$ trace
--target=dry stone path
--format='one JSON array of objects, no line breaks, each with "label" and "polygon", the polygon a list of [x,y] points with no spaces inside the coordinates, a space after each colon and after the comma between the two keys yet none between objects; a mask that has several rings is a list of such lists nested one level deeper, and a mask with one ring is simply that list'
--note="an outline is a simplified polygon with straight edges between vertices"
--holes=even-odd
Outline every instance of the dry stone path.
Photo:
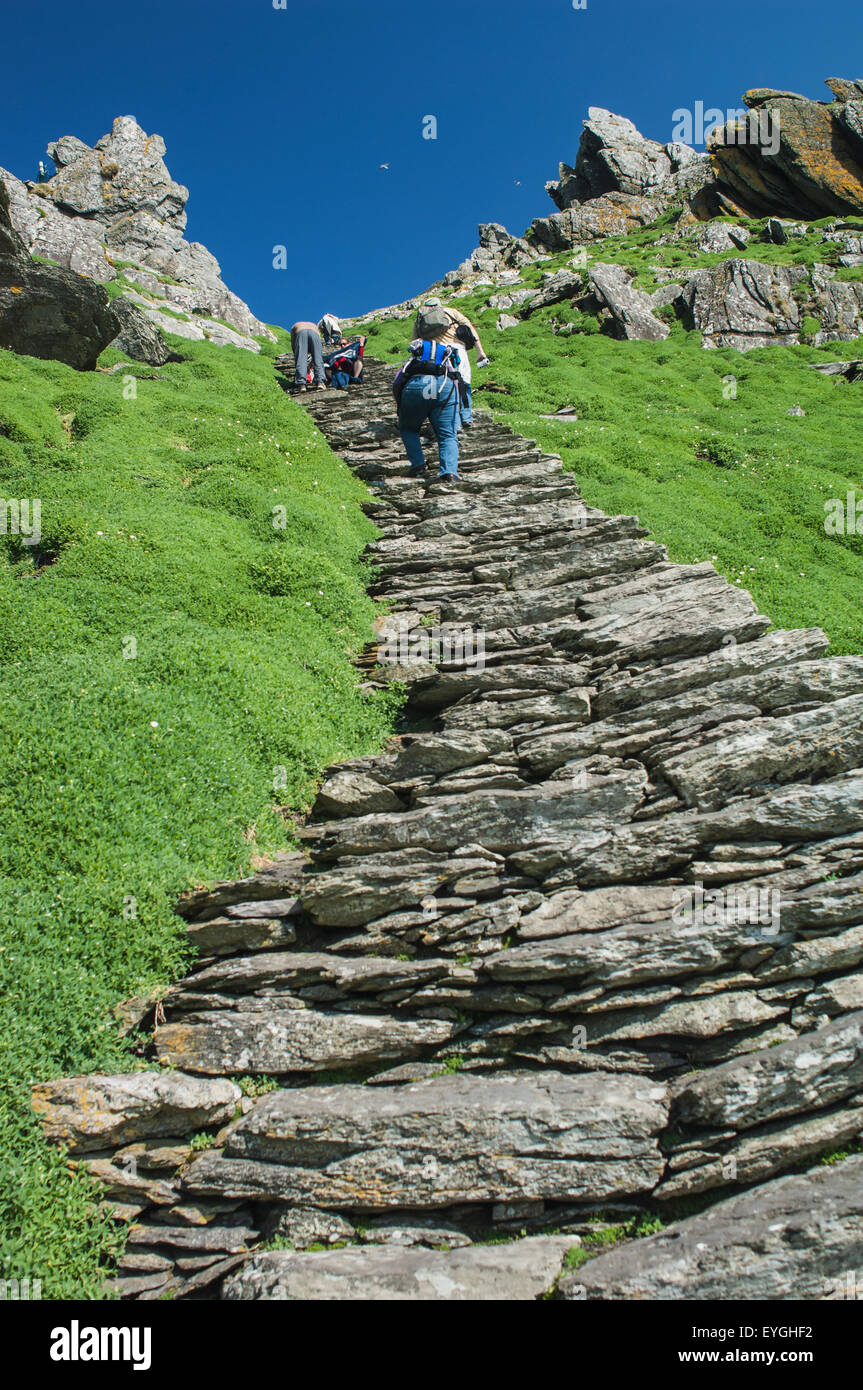
[{"label": "dry stone path", "polygon": [[[819,1166],[817,1156],[855,1144],[863,1113],[863,657],[828,658],[821,630],[773,631],[748,594],[704,564],[674,565],[633,517],[609,517],[585,505],[561,462],[483,415],[465,443],[459,491],[407,479],[389,391],[392,368],[370,362],[364,389],[304,397],[321,430],[372,491],[366,508],[381,528],[374,593],[387,603],[363,671],[370,685],[401,679],[408,693],[404,730],[382,754],[329,768],[298,854],[282,856],[255,877],[188,894],[179,905],[200,955],[194,972],[167,992],[157,1012],[151,1054],[169,1070],[44,1083],[33,1098],[49,1134],[100,1177],[117,1214],[135,1220],[115,1287],[126,1298],[680,1298],[840,1297],[852,1280],[863,1291],[863,1158]],[[705,1211],[565,1272],[583,1238],[641,1212],[675,1217],[678,1199],[699,1199]],[[276,1078],[276,1088],[254,1098],[234,1083],[250,1074]]]}]

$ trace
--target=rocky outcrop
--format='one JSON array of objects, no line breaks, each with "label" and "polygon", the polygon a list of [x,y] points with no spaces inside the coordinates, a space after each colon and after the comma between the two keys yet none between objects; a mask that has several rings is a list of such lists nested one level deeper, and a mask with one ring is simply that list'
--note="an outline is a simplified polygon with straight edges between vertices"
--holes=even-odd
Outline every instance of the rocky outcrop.
[{"label": "rocky outcrop", "polygon": [[819,326],[811,341],[818,347],[829,341],[851,341],[863,332],[863,285],[834,281],[835,272],[824,266],[816,266],[811,273],[803,266],[767,265],[753,259],[730,258],[713,267],[696,270],[674,301],[688,326],[701,331],[705,348],[730,347],[743,351],[771,345],[794,345],[803,341],[805,318],[815,318]]},{"label": "rocky outcrop", "polygon": [[559,211],[547,218],[534,219],[529,240],[540,247],[553,251],[631,232],[656,220],[673,204],[689,206],[692,215],[713,215],[725,209],[710,194],[712,172],[709,157],[682,143],[661,144],[643,137],[630,120],[593,106],[586,121],[574,167],[561,163],[558,180],[545,185]]},{"label": "rocky outcrop", "polygon": [[0,178],[0,348],[40,358],[61,361],[80,370],[93,370],[100,353],[116,335],[119,323],[103,288],[82,275],[33,261],[11,220],[9,195],[4,182]]},{"label": "rocky outcrop", "polygon": [[750,91],[743,98],[746,108],[711,133],[705,155],[682,143],[663,144],[645,138],[629,120],[599,108],[590,108],[574,166],[561,163],[558,180],[545,185],[559,212],[533,221],[528,237],[530,245],[552,251],[629,233],[654,221],[673,206],[682,207],[685,222],[704,221],[723,213],[814,220],[833,214],[863,213],[863,99],[859,83],[830,78],[834,100],[823,104],[792,93],[761,89]]},{"label": "rocky outcrop", "polygon": [[838,79],[829,79],[834,100],[823,104],[795,94],[767,89],[752,90],[742,97],[752,116],[736,119],[713,132],[709,145],[717,186],[727,197],[751,216],[776,216],[816,220],[829,215],[863,213],[863,93],[859,84]]},{"label": "rocky outcrop", "polygon": [[[159,135],[148,136],[132,117],[117,117],[111,132],[91,147],[68,135],[49,146],[48,154],[56,163],[57,173],[44,184],[24,184],[2,168],[0,174],[10,191],[12,221],[30,253],[103,283],[114,280],[119,272],[141,288],[135,302],[158,328],[190,337],[228,343],[259,352],[258,337],[273,338],[269,330],[223,282],[218,262],[201,243],[185,241],[187,189],[173,180],[164,162],[165,144]],[[161,312],[165,305],[186,317],[177,319]]]},{"label": "rocky outcrop", "polygon": [[[405,729],[383,752],[330,768],[302,837],[304,852],[278,858],[251,878],[185,894],[179,907],[202,954],[194,969],[152,1005],[137,1007],[147,1057],[205,1085],[238,1083],[245,1093],[232,1117],[187,1123],[182,1114],[153,1138],[93,1134],[77,1158],[103,1185],[105,1210],[134,1222],[114,1289],[127,1298],[270,1298],[384,1296],[487,1296],[495,1288],[481,1252],[493,1249],[500,1281],[516,1297],[640,1297],[641,1257],[660,1298],[677,1278],[664,1247],[633,1241],[572,1271],[591,1292],[581,1296],[563,1279],[566,1252],[619,1216],[663,1215],[674,1198],[740,1202],[746,1218],[715,1226],[748,1273],[739,1297],[757,1299],[789,1286],[804,1298],[854,1247],[857,1218],[840,1165],[810,1174],[815,1196],[828,1172],[843,1190],[826,1199],[817,1255],[774,1232],[773,1179],[863,1134],[859,1094],[863,1005],[863,658],[827,656],[821,631],[773,631],[748,594],[704,564],[674,565],[632,517],[610,517],[586,506],[559,460],[482,415],[462,447],[463,484],[455,493],[405,477],[386,366],[368,360],[363,392],[314,394],[307,404],[317,424],[371,491],[365,510],[379,522],[373,593],[388,602],[363,666],[368,687],[406,686]],[[696,1290],[733,1280],[732,1265],[700,1256],[698,1228],[682,1240]],[[76,1116],[74,1090],[53,1137],[86,1132],[86,1097]],[[316,1232],[323,1251],[267,1251],[273,1237],[307,1247]],[[566,1244],[532,1242],[553,1230]]]}]

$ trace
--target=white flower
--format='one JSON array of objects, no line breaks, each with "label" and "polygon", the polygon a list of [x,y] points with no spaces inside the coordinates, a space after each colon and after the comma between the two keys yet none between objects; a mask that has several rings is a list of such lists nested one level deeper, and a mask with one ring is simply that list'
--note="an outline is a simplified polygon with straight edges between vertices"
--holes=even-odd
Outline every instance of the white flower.
[{"label": "white flower", "polygon": [[150,727],[154,728],[158,728],[158,721],[150,721]]}]

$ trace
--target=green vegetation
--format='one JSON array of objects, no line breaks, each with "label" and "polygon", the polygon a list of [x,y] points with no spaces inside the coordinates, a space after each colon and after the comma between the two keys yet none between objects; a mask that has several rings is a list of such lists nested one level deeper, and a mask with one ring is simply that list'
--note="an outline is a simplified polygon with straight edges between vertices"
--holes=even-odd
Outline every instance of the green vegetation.
[{"label": "green vegetation", "polygon": [[[478,324],[492,359],[490,369],[474,374],[474,405],[488,406],[498,418],[561,457],[575,474],[586,503],[612,513],[636,514],[679,563],[711,561],[729,580],[750,590],[761,608],[781,627],[824,626],[835,654],[863,650],[863,536],[825,534],[825,502],[861,488],[859,439],[863,430],[863,388],[813,371],[809,364],[860,355],[859,344],[764,348],[745,354],[729,349],[704,351],[699,333],[688,332],[676,320],[665,343],[617,342],[598,331],[597,321],[559,304],[543,309],[504,333],[496,330],[498,311],[487,306],[492,290],[486,286],[455,302]],[[680,266],[682,274],[742,252],[698,256],[686,245],[658,246],[675,221],[671,213],[648,230],[603,242],[587,259],[616,262],[638,272],[638,284],[652,290],[659,266]],[[818,229],[781,247],[758,240],[765,224],[750,222],[753,238],[745,254],[755,259],[786,263],[835,263],[840,248],[821,241]],[[410,328],[406,321],[365,324],[371,354],[402,361]],[[524,284],[539,285],[542,274],[573,264],[571,251],[523,271]],[[567,404],[575,407],[577,419],[542,419]],[[508,394],[484,393],[481,386],[491,379]],[[799,404],[806,417],[786,413]],[[574,332],[552,331],[572,322]]]},{"label": "green vegetation", "polygon": [[[375,531],[359,508],[366,491],[331,452],[307,415],[276,387],[270,360],[285,337],[258,356],[241,350],[172,340],[189,360],[149,373],[77,373],[65,366],[0,352],[0,457],[4,498],[41,498],[41,539],[32,547],[15,534],[0,537],[0,606],[3,937],[0,946],[0,1253],[4,1277],[40,1277],[46,1299],[101,1296],[99,1263],[122,1239],[112,1225],[94,1214],[91,1184],[44,1143],[30,1114],[28,1083],[50,1076],[139,1066],[117,1035],[113,1011],[120,1000],[177,978],[188,959],[184,934],[171,906],[182,887],[248,871],[255,857],[292,843],[293,820],[308,807],[319,774],[330,761],[378,750],[393,724],[393,697],[362,695],[351,656],[370,636],[374,608],[365,591],[368,573],[358,556]],[[267,1078],[247,1082],[259,1094]]]},{"label": "green vegetation", "polygon": [[259,1098],[279,1088],[279,1079],[273,1076],[265,1075],[247,1075],[236,1078],[236,1083],[245,1097],[255,1099]]}]

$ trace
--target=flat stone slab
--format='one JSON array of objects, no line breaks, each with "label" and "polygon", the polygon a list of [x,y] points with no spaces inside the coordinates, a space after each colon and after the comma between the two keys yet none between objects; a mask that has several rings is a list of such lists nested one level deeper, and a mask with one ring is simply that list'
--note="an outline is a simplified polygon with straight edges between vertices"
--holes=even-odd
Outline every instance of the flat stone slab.
[{"label": "flat stone slab", "polygon": [[744,1129],[785,1115],[820,1109],[859,1091],[863,1080],[863,1011],[843,1017],[815,1031],[778,1046],[739,1057],[707,1071],[683,1078],[673,1087],[673,1122],[708,1127]]},{"label": "flat stone slab", "polygon": [[563,1269],[566,1254],[579,1243],[574,1237],[536,1237],[510,1243],[471,1247],[446,1252],[394,1247],[358,1247],[336,1251],[307,1252],[275,1251],[253,1256],[225,1285],[223,1296],[228,1301],[258,1300],[263,1301],[534,1301],[553,1289]]},{"label": "flat stone slab", "polygon": [[671,1225],[655,1236],[629,1243],[596,1258],[564,1277],[559,1287],[564,1298],[606,1300],[652,1299],[657,1300],[817,1300],[841,1296],[848,1283],[859,1291],[863,1274],[863,1157],[857,1155],[831,1166],[819,1166],[804,1174],[781,1178],[716,1205],[707,1212]]},{"label": "flat stone slab", "polygon": [[187,1192],[351,1210],[444,1208],[453,1204],[538,1199],[594,1201],[623,1193],[651,1191],[659,1181],[664,1167],[657,1140],[666,1120],[666,1087],[634,1075],[564,1075],[551,1071],[480,1078],[458,1073],[394,1088],[339,1087],[283,1089],[265,1096],[230,1133],[223,1154],[204,1153],[189,1168],[183,1182]]},{"label": "flat stone slab", "polygon": [[709,746],[672,756],[657,765],[663,775],[688,804],[707,810],[720,805],[730,796],[767,782],[802,780],[814,774],[827,777],[858,768],[863,760],[863,694],[854,694],[818,708],[782,718],[757,720],[745,732],[721,739]]},{"label": "flat stone slab", "polygon": [[397,815],[364,816],[351,821],[336,822],[322,843],[327,858],[336,855],[364,855],[417,846],[440,853],[472,842],[505,855],[526,846],[572,836],[574,827],[587,823],[606,824],[628,819],[640,803],[647,776],[645,770],[631,766],[603,775],[587,774],[578,788],[554,780],[523,791],[480,792],[439,799],[439,803]]},{"label": "flat stone slab", "polygon": [[380,1014],[325,1013],[310,1009],[276,1009],[251,1012],[220,1010],[195,1015],[196,1021],[167,1024],[155,1031],[155,1047],[160,1061],[209,1075],[237,1075],[253,1072],[271,1073],[314,1072],[386,1061],[410,1060],[425,1048],[443,1045],[462,1031],[459,1024],[441,1020],[403,1020]]},{"label": "flat stone slab", "polygon": [[72,1152],[94,1151],[129,1142],[169,1135],[177,1137],[204,1127],[224,1124],[231,1119],[241,1098],[240,1088],[227,1080],[206,1080],[178,1072],[144,1071],[126,1074],[73,1077],[43,1082],[32,1089],[32,1104],[48,1140],[66,1144]]}]

